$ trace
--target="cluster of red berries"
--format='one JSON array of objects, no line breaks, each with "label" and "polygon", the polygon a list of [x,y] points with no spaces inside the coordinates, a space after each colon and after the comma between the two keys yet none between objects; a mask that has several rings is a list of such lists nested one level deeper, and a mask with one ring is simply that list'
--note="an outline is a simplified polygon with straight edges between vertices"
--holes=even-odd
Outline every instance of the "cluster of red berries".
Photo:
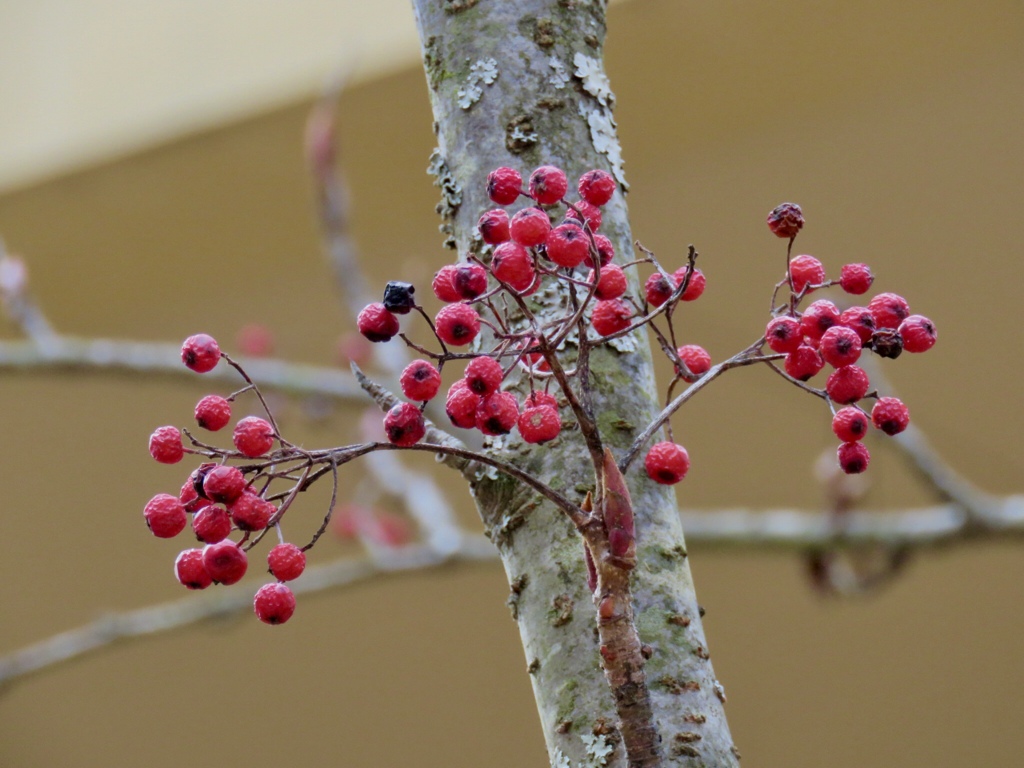
[{"label": "cluster of red berries", "polygon": [[[155,496],[146,504],[143,513],[149,529],[158,538],[174,538],[191,523],[193,534],[205,546],[183,550],[175,559],[175,574],[179,582],[190,589],[204,589],[214,583],[228,585],[238,582],[247,572],[248,560],[246,544],[250,536],[274,526],[281,508],[265,496],[269,486],[257,491],[242,468],[223,463],[205,462],[192,472],[177,495],[162,493]],[[305,551],[294,544],[281,542],[268,553],[269,572],[278,580],[259,588],[254,599],[254,611],[262,621],[272,624],[285,623],[295,610],[295,597],[285,582],[296,579],[305,570]],[[272,424],[262,418],[250,416],[237,421],[232,437],[235,451],[220,451],[223,458],[252,459],[266,456],[279,438]],[[185,447],[180,429],[164,425],[154,431],[149,440],[149,452],[158,462],[172,464],[181,461],[186,452],[203,454],[207,452]],[[218,344],[211,336],[200,334],[185,339],[181,355],[183,363],[193,371],[204,373],[213,369],[222,357]],[[220,431],[231,421],[232,399],[208,394],[197,403],[194,415],[198,426],[209,431]],[[228,538],[234,533],[240,534],[238,542]]]},{"label": "cluster of red berries", "polygon": [[[869,422],[890,436],[902,432],[909,425],[909,410],[899,399],[870,393],[870,377],[857,363],[864,349],[884,358],[897,358],[902,352],[919,353],[929,350],[936,342],[936,327],[927,317],[911,314],[908,302],[902,296],[892,293],[879,293],[864,306],[852,306],[842,310],[829,300],[815,300],[802,311],[798,309],[803,299],[814,291],[836,285],[852,296],[866,294],[875,279],[868,265],[861,263],[843,265],[837,280],[829,280],[822,262],[810,255],[799,255],[789,260],[788,274],[779,287],[786,286],[790,289],[790,301],[774,311],[765,331],[765,343],[776,353],[785,354],[784,369],[790,377],[801,382],[809,381],[827,365],[834,369],[826,381],[824,392],[831,404],[845,406],[834,412],[832,429],[842,443],[838,449],[839,466],[847,473],[862,473],[869,464],[870,454],[861,441],[867,432]],[[774,234],[791,242],[805,223],[799,206],[786,202],[769,213],[767,224]],[[878,398],[869,413],[857,404],[866,397]]]},{"label": "cluster of red berries", "polygon": [[[564,170],[547,164],[531,172],[525,189],[520,172],[504,166],[487,175],[487,195],[497,206],[510,206],[525,197],[530,204],[511,214],[502,207],[483,212],[478,221],[478,233],[490,257],[486,261],[470,253],[463,262],[442,267],[431,282],[434,295],[445,304],[430,323],[443,351],[412,362],[401,375],[401,388],[408,401],[397,404],[385,415],[384,424],[389,441],[402,447],[416,444],[426,434],[422,408],[439,392],[444,363],[471,356],[463,377],[448,388],[445,410],[454,427],[473,428],[491,436],[508,434],[516,428],[527,443],[543,443],[558,437],[562,426],[556,397],[533,386],[535,375],[551,374],[550,364],[538,339],[526,332],[512,333],[489,300],[500,292],[517,301],[536,292],[547,277],[579,289],[592,328],[600,339],[620,335],[638,326],[651,309],[697,299],[706,285],[704,275],[690,264],[671,274],[659,270],[647,281],[643,306],[629,299],[627,274],[614,261],[615,249],[610,239],[598,231],[602,222],[601,208],[613,198],[617,187],[614,177],[599,168],[585,172],[577,181],[578,201],[566,200],[569,184]],[[399,316],[422,310],[416,303],[412,284],[394,281],[387,284],[382,301],[368,305],[358,315],[358,328],[372,342],[386,342],[400,334]],[[648,474],[659,483],[678,482],[685,474],[689,463],[683,446],[674,446],[669,464],[656,457],[669,455],[665,450],[655,451]],[[676,363],[682,377],[694,381],[711,367],[710,355],[695,344],[678,348]],[[450,353],[448,347],[463,347],[475,341],[483,325],[490,326],[501,341],[491,352],[476,355]],[[530,375],[531,393],[521,402],[501,385],[518,366]]]}]

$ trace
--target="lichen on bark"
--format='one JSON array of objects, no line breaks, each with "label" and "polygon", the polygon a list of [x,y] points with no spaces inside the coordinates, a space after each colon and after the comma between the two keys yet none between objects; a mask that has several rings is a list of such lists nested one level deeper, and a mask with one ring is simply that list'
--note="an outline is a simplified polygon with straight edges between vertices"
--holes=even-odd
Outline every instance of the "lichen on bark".
[{"label": "lichen on bark", "polygon": [[[508,164],[524,173],[541,164],[559,165],[573,178],[591,167],[623,174],[601,56],[605,37],[605,3],[598,0],[495,0],[455,4],[441,0],[414,0],[436,126],[439,158],[443,158],[447,187],[459,190],[459,205],[444,205],[444,231],[461,256],[480,245],[475,229],[478,214],[494,206],[487,198],[484,181],[489,170]],[[628,765],[615,724],[616,707],[600,666],[593,599],[588,589],[580,535],[568,519],[521,484],[504,477],[480,475],[471,487],[486,529],[499,550],[510,584],[510,605],[520,633],[552,765],[592,766],[598,749],[604,764],[616,768]],[[639,561],[631,577],[633,615],[646,651],[651,704],[664,762],[688,766],[737,766],[711,662],[694,648],[707,649],[687,559],[685,545],[673,493],[633,471],[627,479],[635,511]],[[590,360],[594,406],[606,445],[621,451],[659,410],[649,345],[639,337],[594,350]],[[504,460],[532,470],[553,487],[582,502],[581,488],[594,488],[592,459],[578,431],[569,430],[546,448],[543,462],[536,462],[537,450],[507,437],[491,448]],[[613,241],[620,263],[630,259],[632,242],[624,196],[618,192],[604,210],[602,230]],[[459,105],[459,91],[472,62],[492,60],[499,74],[468,110]],[[541,292],[532,299],[532,310],[542,317],[558,308],[557,292]],[[687,616],[687,624],[667,620],[672,616]],[[638,289],[637,275],[631,270],[631,289]]]}]

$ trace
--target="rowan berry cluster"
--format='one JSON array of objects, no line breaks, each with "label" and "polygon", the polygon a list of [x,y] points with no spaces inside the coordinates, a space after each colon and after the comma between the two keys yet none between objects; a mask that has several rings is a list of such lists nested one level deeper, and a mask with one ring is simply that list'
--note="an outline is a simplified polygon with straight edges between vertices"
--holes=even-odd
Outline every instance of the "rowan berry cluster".
[{"label": "rowan berry cluster", "polygon": [[[616,264],[614,243],[600,231],[603,208],[617,191],[614,177],[600,169],[586,171],[577,182],[578,200],[567,200],[569,185],[565,171],[550,165],[534,169],[525,187],[520,172],[500,166],[487,176],[487,194],[499,207],[482,213],[478,222],[480,253],[468,253],[461,262],[441,267],[431,284],[434,295],[446,305],[432,318],[416,303],[414,286],[396,280],[387,284],[382,302],[366,305],[357,318],[360,332],[371,342],[386,342],[397,336],[428,359],[416,359],[402,373],[401,386],[407,401],[394,406],[383,419],[389,441],[402,447],[416,444],[426,434],[422,411],[440,389],[445,364],[465,363],[464,374],[447,389],[445,409],[452,425],[495,437],[517,431],[526,443],[543,443],[556,439],[562,430],[559,404],[571,405],[576,370],[558,356],[568,337],[589,349],[651,323],[658,314],[669,318],[678,301],[693,301],[703,293],[707,280],[693,264],[696,254],[693,250],[688,264],[671,273],[660,268],[652,254],[631,263]],[[684,477],[690,463],[684,448],[669,441],[647,456],[647,475],[659,483],[676,483]],[[706,351],[695,344],[678,347],[657,331],[682,380],[694,381],[709,369],[712,361]],[[441,348],[432,352],[402,334],[399,317],[416,311],[425,319]],[[563,314],[539,324],[525,298],[549,287],[558,297]],[[639,299],[630,295],[626,267],[648,262],[656,267]],[[455,353],[450,348],[470,346],[486,327],[489,339],[479,352]],[[519,399],[508,389],[525,377],[529,391]],[[506,209],[522,199],[528,204],[511,213]]]},{"label": "rowan berry cluster", "polygon": [[[145,506],[143,514],[150,531],[159,538],[174,538],[188,526],[203,547],[186,549],[177,556],[174,567],[177,580],[189,589],[204,589],[212,584],[232,585],[242,579],[248,568],[248,551],[268,530],[277,527],[295,493],[271,493],[273,481],[285,478],[290,470],[280,470],[273,460],[272,450],[276,442],[286,446],[272,421],[250,415],[237,421],[232,436],[234,450],[218,448],[200,441],[189,432],[170,425],[157,428],[150,437],[149,450],[155,461],[168,464],[180,463],[186,453],[219,461],[205,461],[189,475],[177,495],[162,493],[153,497]],[[232,404],[241,394],[258,390],[238,364],[222,353],[214,338],[202,333],[185,339],[181,355],[184,365],[200,374],[213,370],[222,358],[240,372],[248,385],[227,397],[211,394],[200,399],[193,412],[197,426],[213,433],[226,427],[232,419]],[[282,540],[267,554],[268,570],[277,581],[264,585],[255,593],[254,608],[258,617],[268,624],[286,623],[295,610],[295,597],[286,583],[300,576],[306,564],[305,549]],[[239,466],[231,465],[229,461],[247,462]],[[190,440],[187,448],[183,441],[183,434]],[[228,537],[238,533],[237,542]]]},{"label": "rowan berry cluster", "polygon": [[[780,238],[788,239],[786,276],[776,286],[771,308],[772,317],[765,330],[765,342],[771,350],[784,356],[784,376],[826,399],[833,414],[832,429],[841,442],[837,450],[838,464],[848,474],[864,472],[870,461],[870,453],[862,441],[869,430],[869,423],[889,436],[905,431],[910,421],[908,408],[897,398],[881,396],[872,390],[868,373],[856,364],[865,350],[883,358],[897,359],[903,351],[921,354],[936,344],[936,328],[929,318],[911,313],[908,302],[896,293],[878,293],[863,306],[848,306],[843,310],[830,300],[817,299],[801,310],[802,301],[819,290],[836,286],[854,297],[868,293],[875,279],[868,264],[856,263],[842,265],[838,278],[829,279],[822,263],[812,255],[791,255],[793,241],[805,223],[800,206],[788,202],[775,208],[767,218],[769,229]],[[828,365],[833,369],[821,391],[805,385]],[[776,304],[781,289],[788,289],[788,301]],[[861,402],[866,399],[876,400],[869,412]]]}]

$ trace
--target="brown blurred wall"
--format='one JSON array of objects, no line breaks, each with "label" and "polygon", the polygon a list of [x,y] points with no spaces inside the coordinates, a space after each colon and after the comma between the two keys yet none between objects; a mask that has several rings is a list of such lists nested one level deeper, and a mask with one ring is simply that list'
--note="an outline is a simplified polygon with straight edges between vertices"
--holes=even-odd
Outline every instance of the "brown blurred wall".
[{"label": "brown blurred wall", "polygon": [[[758,335],[783,253],[763,225],[765,212],[783,199],[801,202],[809,220],[798,249],[820,257],[833,272],[844,262],[867,260],[878,274],[877,289],[901,292],[940,328],[936,350],[888,366],[914,417],[958,469],[992,492],[1022,491],[1021,409],[1014,405],[1022,374],[1020,208],[1024,195],[1024,12],[1018,3],[704,3],[641,0],[612,9],[608,56],[628,174],[634,235],[670,264],[680,263],[687,243],[697,244],[710,288],[686,313],[682,334],[720,360]],[[302,601],[290,625],[271,629],[246,616],[128,645],[30,679],[0,693],[0,766],[537,765],[546,760],[516,630],[504,604],[508,586],[495,563],[396,578]],[[898,582],[870,599],[822,600],[807,585],[799,558],[786,553],[690,550],[716,670],[728,690],[730,723],[746,764],[770,767],[1019,765],[1024,747],[1019,721],[1024,697],[1024,549],[1012,541],[919,556]],[[87,335],[175,341],[201,329],[229,342],[248,321],[268,324],[282,357],[331,365],[337,336],[348,327],[319,250],[300,144],[307,103],[298,105],[0,197],[0,234],[30,262],[33,289],[59,330]],[[114,611],[182,596],[169,571],[179,543],[156,541],[145,532],[138,510],[152,493],[178,489],[184,471],[155,465],[145,453],[145,438],[157,424],[187,423],[203,383],[123,375],[5,373],[0,376],[0,476],[3,480],[0,653]],[[764,371],[741,370],[720,380],[674,420],[695,462],[679,496],[687,508],[816,506],[821,499],[810,465],[832,443],[825,410]],[[436,191],[423,171],[433,141],[422,73],[411,70],[344,94],[340,145],[353,193],[357,235],[376,283],[399,277],[423,283],[446,260],[433,213]],[[870,508],[902,507],[931,501],[881,443],[871,468]],[[312,421],[298,402],[282,410],[293,439],[317,446],[346,440],[353,411]],[[474,519],[466,494],[452,478],[442,478],[468,524]],[[328,540],[313,553],[321,563],[345,551]],[[310,529],[321,512],[316,498],[307,503]]]}]

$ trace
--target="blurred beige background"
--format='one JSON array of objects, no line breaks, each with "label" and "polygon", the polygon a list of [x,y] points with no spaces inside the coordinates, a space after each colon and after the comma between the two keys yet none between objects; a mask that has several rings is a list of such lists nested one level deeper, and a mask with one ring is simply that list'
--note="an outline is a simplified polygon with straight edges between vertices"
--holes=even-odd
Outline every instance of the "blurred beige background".
[{"label": "blurred beige background", "polygon": [[[860,259],[875,267],[878,289],[900,291],[940,328],[936,350],[886,366],[915,418],[958,469],[992,492],[1024,491],[1021,408],[1020,212],[1024,191],[1024,10],[1015,2],[712,3],[634,0],[611,9],[608,57],[629,180],[634,234],[671,264],[697,243],[710,287],[685,316],[683,335],[721,359],[758,334],[783,252],[762,221],[780,200],[797,200],[809,219],[799,245],[831,268]],[[541,765],[546,759],[502,572],[496,563],[391,579],[302,601],[289,626],[269,629],[248,615],[125,646],[27,680],[0,693],[0,764],[14,768],[129,765]],[[203,329],[230,344],[242,325],[258,320],[273,329],[281,356],[330,366],[337,337],[348,327],[320,253],[300,140],[312,90],[347,53],[339,49],[290,80],[286,62],[266,74],[268,92],[250,92],[228,111],[183,113],[173,134],[143,131],[11,172],[0,200],[0,235],[29,260],[34,291],[61,331],[172,342]],[[1024,748],[1019,722],[1024,698],[1024,546],[1011,541],[920,555],[899,581],[870,599],[823,600],[810,589],[792,553],[690,550],[717,674],[728,690],[730,723],[746,764],[769,767],[1016,765]],[[0,654],[112,611],[180,597],[170,566],[181,544],[152,539],[138,512],[152,493],[179,488],[185,469],[155,465],[145,452],[146,437],[157,424],[187,424],[204,383],[122,375],[5,373],[0,376],[0,477],[3,481]],[[339,144],[353,192],[356,234],[377,284],[398,276],[422,283],[448,258],[436,230],[435,191],[423,171],[433,144],[425,85],[405,39],[344,94]],[[674,421],[695,462],[679,496],[685,507],[815,508],[821,499],[810,466],[832,439],[824,409],[765,371],[740,370],[697,398]],[[307,3],[296,14],[306,26],[271,26],[267,5],[236,3],[239,38],[250,21],[289,50],[302,50],[303,28],[325,40],[331,24],[347,40],[338,4]],[[930,502],[891,450],[877,444],[868,508],[897,508]],[[351,411],[314,421],[294,402],[282,414],[296,442],[338,444],[348,436]],[[102,122],[123,106],[98,94],[68,104],[56,91],[27,89],[13,103],[55,98],[68,124]],[[38,58],[71,55],[45,18],[3,30]],[[450,479],[449,494],[470,526],[474,517],[464,490]],[[5,110],[3,129],[15,137],[28,106]],[[376,21],[412,28],[402,3]],[[348,551],[329,539],[313,553],[319,563]],[[216,45],[193,78],[216,80]],[[211,12],[196,22],[208,35],[228,34]],[[166,68],[186,68],[187,51],[168,46]],[[119,147],[151,145],[155,137],[165,143],[100,163]],[[310,530],[322,514],[319,497],[303,503]],[[30,13],[28,3],[0,5],[6,19]],[[64,29],[68,41],[94,27],[82,19]]]}]

